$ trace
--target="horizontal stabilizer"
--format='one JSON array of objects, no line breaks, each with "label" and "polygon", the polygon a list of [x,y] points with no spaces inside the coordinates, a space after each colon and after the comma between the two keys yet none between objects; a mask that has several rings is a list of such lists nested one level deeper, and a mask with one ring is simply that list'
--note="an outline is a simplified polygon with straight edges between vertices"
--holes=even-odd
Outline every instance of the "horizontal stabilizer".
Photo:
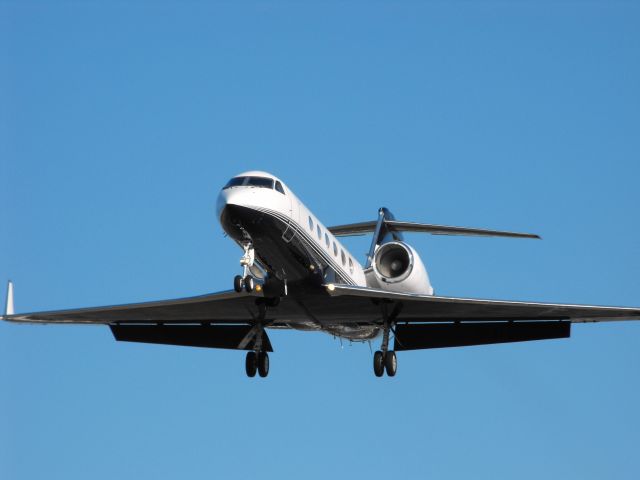
[{"label": "horizontal stabilizer", "polygon": [[[420,223],[391,220],[384,220],[384,224],[390,232],[419,232],[437,235],[455,235],[476,236],[499,237],[540,239],[541,237],[535,234],[471,228]],[[375,231],[377,225],[377,221],[364,222],[330,227],[327,229],[336,236],[346,236],[361,235]]]}]

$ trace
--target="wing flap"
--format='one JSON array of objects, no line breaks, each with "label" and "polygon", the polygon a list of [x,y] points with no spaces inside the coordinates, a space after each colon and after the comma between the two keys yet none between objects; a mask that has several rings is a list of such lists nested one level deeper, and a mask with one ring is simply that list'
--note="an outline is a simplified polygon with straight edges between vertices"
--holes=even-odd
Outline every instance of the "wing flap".
[{"label": "wing flap", "polygon": [[[252,350],[255,345],[255,336],[241,347],[242,342],[250,333],[253,327],[249,325],[218,325],[214,326],[192,325],[110,325],[114,338],[118,341],[187,346],[210,348],[233,349]],[[273,352],[272,346],[266,332],[263,332],[262,343],[263,351]]]},{"label": "wing flap", "polygon": [[510,322],[429,324],[400,324],[395,327],[395,351],[479,345],[553,339],[570,337],[571,322],[563,321],[537,321],[533,322]]}]

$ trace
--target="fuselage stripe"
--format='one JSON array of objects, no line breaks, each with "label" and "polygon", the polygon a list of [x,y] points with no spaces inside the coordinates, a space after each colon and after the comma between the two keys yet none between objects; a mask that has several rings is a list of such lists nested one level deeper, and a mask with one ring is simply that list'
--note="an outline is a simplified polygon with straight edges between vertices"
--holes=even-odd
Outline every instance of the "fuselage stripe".
[{"label": "fuselage stripe", "polygon": [[[306,246],[310,247],[351,285],[357,285],[350,274],[334,260],[330,253],[326,252],[320,244],[320,248],[319,248],[314,238],[302,227],[294,220],[279,212],[269,209],[253,206],[252,208],[261,212],[275,217],[289,225],[290,228],[293,227],[297,234],[303,234],[298,236],[300,236]],[[344,246],[340,248],[344,250]]]}]

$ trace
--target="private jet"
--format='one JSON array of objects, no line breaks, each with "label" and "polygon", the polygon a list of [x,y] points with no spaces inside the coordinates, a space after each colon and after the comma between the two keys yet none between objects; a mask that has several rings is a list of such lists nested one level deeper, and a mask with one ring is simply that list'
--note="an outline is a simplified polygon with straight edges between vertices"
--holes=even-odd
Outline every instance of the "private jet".
[{"label": "private jet", "polygon": [[[380,338],[380,347],[373,355],[373,371],[376,376],[396,376],[398,351],[568,338],[573,323],[640,319],[640,308],[556,304],[459,298],[435,295],[426,268],[417,251],[404,240],[403,232],[420,232],[437,235],[460,235],[540,239],[533,234],[398,221],[387,208],[380,208],[375,220],[327,227],[300,200],[282,180],[266,172],[250,171],[231,178],[221,191],[217,200],[217,217],[224,231],[243,250],[240,262],[241,272],[233,280],[233,290],[185,298],[111,306],[15,314],[13,284],[9,282],[4,320],[14,322],[84,324],[106,324],[118,341],[245,350],[245,370],[248,377],[266,377],[269,372],[269,352],[273,351],[267,330],[292,329],[303,331],[321,331],[342,339],[366,342]],[[360,264],[340,241],[343,236],[373,234],[364,265]]]}]

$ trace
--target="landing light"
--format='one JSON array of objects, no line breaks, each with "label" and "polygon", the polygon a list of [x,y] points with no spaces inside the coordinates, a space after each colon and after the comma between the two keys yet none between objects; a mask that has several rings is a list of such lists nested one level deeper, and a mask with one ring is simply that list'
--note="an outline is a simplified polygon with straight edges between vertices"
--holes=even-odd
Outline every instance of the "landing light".
[{"label": "landing light", "polygon": [[327,286],[327,290],[331,292],[335,290],[335,285],[333,284],[328,284]]},{"label": "landing light", "polygon": [[258,284],[255,287],[255,291],[257,292],[261,292],[262,290],[262,285]]}]

